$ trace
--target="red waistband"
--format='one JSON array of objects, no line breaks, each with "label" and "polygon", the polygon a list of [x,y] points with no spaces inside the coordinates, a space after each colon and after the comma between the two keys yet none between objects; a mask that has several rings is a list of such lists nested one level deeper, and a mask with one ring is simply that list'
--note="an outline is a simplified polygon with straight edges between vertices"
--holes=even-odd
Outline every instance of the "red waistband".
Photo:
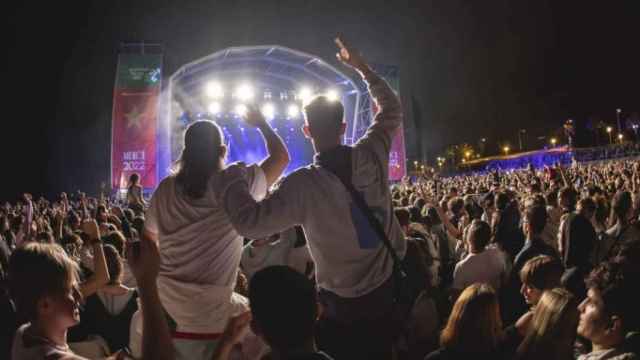
[{"label": "red waistband", "polygon": [[172,338],[176,339],[197,340],[216,340],[221,337],[222,333],[195,333],[177,332],[177,331],[172,333]]}]

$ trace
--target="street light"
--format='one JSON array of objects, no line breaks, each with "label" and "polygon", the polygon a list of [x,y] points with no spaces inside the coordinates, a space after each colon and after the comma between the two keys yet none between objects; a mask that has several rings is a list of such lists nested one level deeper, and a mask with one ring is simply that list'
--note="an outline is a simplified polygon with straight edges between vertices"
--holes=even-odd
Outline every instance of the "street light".
[{"label": "street light", "polygon": [[621,144],[623,142],[623,138],[624,138],[623,134],[619,133],[621,134],[618,134],[618,139]]},{"label": "street light", "polygon": [[618,131],[620,134],[621,130],[620,115],[620,114],[622,110],[619,108],[617,110],[616,108],[617,123]]},{"label": "street light", "polygon": [[611,126],[607,126],[606,128],[606,132],[609,134],[610,144],[612,144],[612,128]]},{"label": "street light", "polygon": [[471,151],[467,150],[465,153],[465,157],[468,158],[471,156]]},{"label": "street light", "polygon": [[526,130],[524,129],[520,129],[518,132],[519,148],[521,152],[523,149],[522,134],[526,134]]},{"label": "street light", "polygon": [[557,139],[556,138],[552,138],[551,137],[550,142],[553,147],[555,147],[556,143],[557,143]]},{"label": "street light", "polygon": [[510,147],[508,146],[504,146],[503,149],[504,153],[507,154],[509,153],[510,149]]}]

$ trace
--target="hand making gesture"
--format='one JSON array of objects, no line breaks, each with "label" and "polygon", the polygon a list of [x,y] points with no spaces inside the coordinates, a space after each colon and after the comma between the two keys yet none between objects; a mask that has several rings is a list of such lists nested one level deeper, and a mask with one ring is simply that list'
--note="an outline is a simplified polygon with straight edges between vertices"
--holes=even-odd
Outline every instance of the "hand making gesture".
[{"label": "hand making gesture", "polygon": [[260,128],[264,126],[268,126],[267,122],[263,114],[255,106],[249,105],[246,114],[244,117],[244,119],[247,124],[257,128]]},{"label": "hand making gesture", "polygon": [[340,51],[336,55],[337,59],[343,63],[363,73],[370,71],[370,69],[368,65],[358,50],[348,45],[340,35],[334,40]]}]

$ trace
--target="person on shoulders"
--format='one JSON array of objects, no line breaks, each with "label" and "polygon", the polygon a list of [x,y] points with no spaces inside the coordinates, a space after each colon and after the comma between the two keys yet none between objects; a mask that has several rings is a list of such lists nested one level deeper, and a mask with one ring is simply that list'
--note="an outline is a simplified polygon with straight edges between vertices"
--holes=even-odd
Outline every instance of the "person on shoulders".
[{"label": "person on shoulders", "polygon": [[246,165],[241,163],[225,167],[225,159],[228,150],[220,127],[212,121],[196,121],[189,126],[184,135],[184,148],[176,166],[174,174],[164,179],[153,194],[145,216],[143,234],[158,242],[162,259],[162,265],[158,279],[158,287],[165,309],[175,325],[173,335],[179,358],[192,360],[209,358],[215,349],[217,340],[229,318],[246,310],[248,304],[245,298],[234,292],[243,246],[242,236],[234,229],[220,202],[215,198],[215,189],[220,179],[232,169],[245,171],[249,197],[263,198],[269,188],[282,174],[289,162],[289,154],[282,140],[256,109],[250,109],[247,115],[247,122],[258,123],[269,155],[258,164]]},{"label": "person on shoulders", "polygon": [[[313,165],[299,169],[287,176],[269,197],[259,202],[250,195],[244,171],[238,168],[217,188],[219,201],[224,207],[233,226],[241,235],[251,238],[259,238],[280,232],[295,225],[301,225],[307,238],[310,251],[316,265],[316,274],[320,299],[325,309],[321,316],[318,334],[320,348],[336,358],[350,358],[389,359],[394,335],[390,330],[393,320],[394,259],[390,247],[400,260],[405,254],[406,242],[393,211],[389,183],[388,165],[392,141],[402,122],[402,105],[389,85],[372,70],[360,53],[338,38],[336,42],[339,48],[338,59],[358,72],[366,83],[379,110],[365,135],[352,147],[340,145],[346,129],[343,104],[322,95],[316,97],[304,107],[305,121],[302,132],[311,140],[315,154]],[[356,203],[353,193],[358,193],[372,215],[380,224],[389,242],[389,247],[371,224],[365,210]],[[249,122],[255,126],[264,128],[266,121],[262,118],[252,118]]]}]

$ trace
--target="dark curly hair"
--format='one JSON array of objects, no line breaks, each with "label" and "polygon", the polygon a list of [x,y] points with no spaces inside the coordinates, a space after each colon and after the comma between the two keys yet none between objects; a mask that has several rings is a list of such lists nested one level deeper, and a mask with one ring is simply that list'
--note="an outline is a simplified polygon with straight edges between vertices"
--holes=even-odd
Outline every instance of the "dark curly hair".
[{"label": "dark curly hair", "polygon": [[625,268],[625,264],[621,262],[612,261],[603,263],[592,271],[586,280],[586,286],[590,289],[595,289],[599,292],[604,304],[604,310],[609,315],[616,315],[622,319],[623,331],[637,330],[640,325],[640,313],[637,308],[637,305],[640,301],[636,287],[636,283],[632,272]]}]

